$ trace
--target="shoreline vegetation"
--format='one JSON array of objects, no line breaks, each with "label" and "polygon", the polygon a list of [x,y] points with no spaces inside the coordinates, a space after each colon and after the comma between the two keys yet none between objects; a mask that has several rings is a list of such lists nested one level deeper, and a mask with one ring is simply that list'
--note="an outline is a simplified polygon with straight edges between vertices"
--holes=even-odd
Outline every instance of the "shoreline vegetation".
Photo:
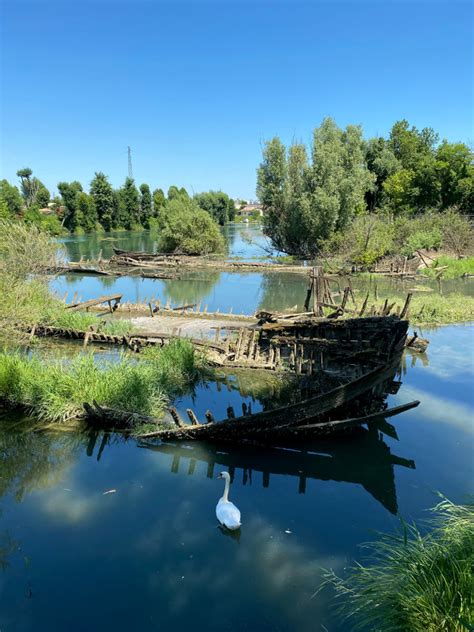
[{"label": "shoreline vegetation", "polygon": [[92,353],[81,354],[71,359],[49,359],[42,354],[29,355],[19,352],[0,351],[0,399],[7,408],[22,408],[42,422],[51,423],[63,423],[84,417],[83,402],[96,402],[101,405],[161,419],[171,399],[191,389],[202,377],[210,372],[205,362],[204,356],[197,353],[190,342],[183,340],[175,340],[162,349],[148,348],[141,353],[138,361],[122,353],[118,361],[97,360]]},{"label": "shoreline vegetation", "polygon": [[324,582],[315,594],[328,586],[333,588],[338,614],[352,630],[409,630],[413,632],[468,632],[474,624],[474,598],[472,572],[474,561],[474,504],[457,505],[444,498],[432,511],[432,517],[428,524],[429,532],[424,536],[415,524],[409,525],[402,520],[402,532],[398,534],[381,534],[377,541],[362,545],[369,563],[367,565],[358,563],[348,568],[343,578],[329,570],[324,572]]}]

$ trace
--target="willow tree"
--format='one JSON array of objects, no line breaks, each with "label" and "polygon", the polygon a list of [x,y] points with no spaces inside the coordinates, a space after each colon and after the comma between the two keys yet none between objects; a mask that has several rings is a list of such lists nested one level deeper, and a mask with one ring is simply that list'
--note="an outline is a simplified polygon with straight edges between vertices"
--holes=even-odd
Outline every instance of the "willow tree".
[{"label": "willow tree", "polygon": [[311,152],[311,164],[308,163],[306,149],[302,144],[293,144],[288,151],[277,137],[265,144],[262,162],[258,170],[257,192],[264,209],[264,231],[271,239],[275,247],[286,252],[306,257],[316,254],[321,243],[336,231],[343,230],[355,214],[366,209],[365,192],[373,186],[375,176],[367,169],[361,127],[349,125],[345,130],[339,129],[332,119],[328,118],[314,131]]},{"label": "willow tree", "polygon": [[263,225],[264,231],[271,239],[277,249],[287,251],[287,245],[284,216],[285,210],[285,189],[287,178],[286,148],[277,136],[265,143],[263,150],[263,159],[257,171],[257,194],[264,208]]}]

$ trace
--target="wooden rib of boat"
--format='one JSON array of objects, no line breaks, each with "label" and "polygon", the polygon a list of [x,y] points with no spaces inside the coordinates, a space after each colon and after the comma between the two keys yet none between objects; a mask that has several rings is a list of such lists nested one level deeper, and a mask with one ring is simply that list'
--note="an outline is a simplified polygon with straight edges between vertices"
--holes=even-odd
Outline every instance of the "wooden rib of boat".
[{"label": "wooden rib of boat", "polygon": [[[388,410],[380,410],[356,417],[344,416],[346,408],[353,401],[365,395],[369,396],[377,387],[391,379],[399,361],[399,356],[384,366],[379,366],[346,383],[325,392],[279,408],[235,417],[231,408],[228,412],[230,418],[216,422],[209,410],[206,416],[208,423],[200,423],[192,410],[187,411],[192,424],[184,424],[175,409],[169,409],[175,426],[140,435],[140,439],[181,440],[215,440],[228,442],[249,441],[271,442],[276,438],[282,439],[298,436],[317,436],[335,434],[383,418],[395,415],[418,405],[417,401]],[[88,418],[101,426],[116,427],[130,427],[140,423],[160,423],[159,419],[154,419],[123,411],[102,407],[95,403],[93,405],[85,404],[85,411]]]}]

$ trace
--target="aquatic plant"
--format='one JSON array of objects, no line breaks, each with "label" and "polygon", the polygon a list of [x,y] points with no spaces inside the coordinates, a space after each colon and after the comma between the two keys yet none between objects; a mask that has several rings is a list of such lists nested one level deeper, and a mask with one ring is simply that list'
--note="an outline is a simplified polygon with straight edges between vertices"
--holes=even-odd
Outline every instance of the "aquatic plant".
[{"label": "aquatic plant", "polygon": [[205,370],[204,359],[197,355],[189,341],[174,341],[161,350],[146,354],[140,360],[121,355],[118,362],[95,359],[92,353],[82,354],[70,361],[44,358],[37,354],[30,357],[20,353],[0,353],[0,400],[10,407],[24,407],[41,420],[48,422],[62,422],[82,416],[84,402],[91,403],[95,401],[100,405],[157,417],[161,416],[169,399],[197,379],[201,371]]},{"label": "aquatic plant", "polygon": [[474,622],[474,584],[472,572],[474,564],[474,504],[456,505],[444,498],[433,510],[429,533],[423,536],[415,525],[408,525],[403,522],[403,531],[396,535],[381,535],[379,540],[363,545],[370,558],[370,565],[357,564],[349,568],[345,578],[338,577],[333,571],[324,571],[325,580],[320,589],[329,585],[333,587],[340,615],[350,622],[350,630],[380,630],[420,632],[463,632],[471,629]]}]

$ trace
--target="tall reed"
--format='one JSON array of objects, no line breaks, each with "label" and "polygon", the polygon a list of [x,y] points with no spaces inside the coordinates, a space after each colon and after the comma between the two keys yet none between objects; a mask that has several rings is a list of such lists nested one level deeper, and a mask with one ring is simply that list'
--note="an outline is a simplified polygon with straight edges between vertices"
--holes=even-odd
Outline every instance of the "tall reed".
[{"label": "tall reed", "polygon": [[325,580],[320,589],[330,584],[334,589],[338,613],[346,619],[349,630],[370,630],[410,632],[467,632],[474,624],[474,504],[456,505],[445,499],[434,508],[428,535],[422,535],[416,526],[403,524],[403,532],[395,536],[382,534],[378,541],[363,545],[370,560],[370,565],[357,564],[348,569],[346,577],[340,578],[332,571],[325,571]]}]

